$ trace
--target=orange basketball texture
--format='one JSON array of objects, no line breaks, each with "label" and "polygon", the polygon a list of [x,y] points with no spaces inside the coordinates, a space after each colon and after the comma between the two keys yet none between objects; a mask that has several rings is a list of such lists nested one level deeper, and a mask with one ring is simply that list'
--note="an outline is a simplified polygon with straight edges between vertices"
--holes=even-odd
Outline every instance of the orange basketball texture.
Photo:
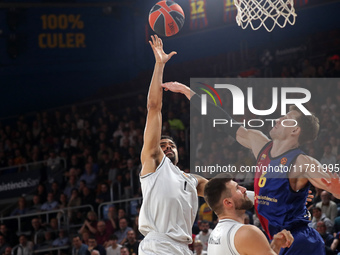
[{"label": "orange basketball texture", "polygon": [[159,35],[168,37],[177,34],[183,26],[185,18],[184,13],[182,9],[176,2],[163,0],[155,4],[150,11],[149,16],[149,24],[153,31]]}]

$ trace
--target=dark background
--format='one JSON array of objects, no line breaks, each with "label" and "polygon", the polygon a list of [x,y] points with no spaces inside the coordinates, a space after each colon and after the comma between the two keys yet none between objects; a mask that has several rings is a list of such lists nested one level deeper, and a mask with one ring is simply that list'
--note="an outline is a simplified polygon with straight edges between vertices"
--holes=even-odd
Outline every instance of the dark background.
[{"label": "dark background", "polygon": [[[150,76],[154,61],[147,39],[152,32],[147,23],[148,13],[156,1],[143,0],[119,1],[72,0],[56,1],[11,1],[0,1],[0,72],[1,82],[0,99],[1,103],[0,114],[1,119],[16,115],[65,105],[86,100],[119,95],[126,92],[141,91],[146,93]],[[184,69],[193,61],[202,60],[203,69],[205,59],[214,56],[226,56],[231,52],[243,52],[246,56],[239,70],[250,68],[249,61],[259,61],[264,50],[269,50],[274,57],[277,50],[302,47],[301,51],[297,50],[294,54],[302,54],[306,51],[312,51],[315,44],[324,39],[322,33],[329,31],[338,31],[340,24],[339,10],[340,2],[320,0],[297,1],[296,6],[298,16],[294,26],[288,25],[283,29],[277,27],[270,33],[262,29],[254,31],[249,28],[245,30],[238,27],[231,10],[231,17],[224,22],[223,0],[206,0],[207,27],[190,28],[190,0],[181,0],[177,3],[182,6],[186,15],[185,25],[178,35],[164,39],[165,51],[177,50],[178,54],[170,61],[169,66],[184,64]],[[63,47],[63,41],[53,48],[40,48],[39,43],[39,35],[44,34],[62,36],[64,41],[67,33],[79,33],[85,36],[85,46],[77,47]],[[43,28],[42,15],[54,15],[79,16],[78,23],[69,22],[66,29],[54,28]],[[334,40],[334,48],[317,45],[324,55],[336,53],[338,42]],[[171,71],[164,76],[173,80],[182,78],[176,71]],[[188,71],[183,78],[186,81],[196,73]],[[227,74],[231,74],[235,71],[230,66]],[[311,35],[319,34],[319,38],[311,39]],[[207,76],[220,75],[216,72]],[[144,75],[145,79],[139,79]],[[328,40],[333,40],[331,36]],[[102,93],[97,91],[107,91]]]}]

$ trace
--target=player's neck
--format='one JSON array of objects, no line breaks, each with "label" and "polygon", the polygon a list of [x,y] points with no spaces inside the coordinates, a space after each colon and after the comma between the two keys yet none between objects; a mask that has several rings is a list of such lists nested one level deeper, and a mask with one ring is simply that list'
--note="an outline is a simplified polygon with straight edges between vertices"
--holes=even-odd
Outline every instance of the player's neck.
[{"label": "player's neck", "polygon": [[229,219],[242,223],[244,223],[245,214],[245,210],[238,210],[236,211],[235,211],[231,213],[223,213],[219,215],[218,216],[219,220],[228,219]]},{"label": "player's neck", "polygon": [[293,140],[288,139],[286,140],[273,140],[273,145],[270,152],[270,156],[272,157],[276,157],[281,155],[288,151],[293,149],[298,148],[298,142]]}]

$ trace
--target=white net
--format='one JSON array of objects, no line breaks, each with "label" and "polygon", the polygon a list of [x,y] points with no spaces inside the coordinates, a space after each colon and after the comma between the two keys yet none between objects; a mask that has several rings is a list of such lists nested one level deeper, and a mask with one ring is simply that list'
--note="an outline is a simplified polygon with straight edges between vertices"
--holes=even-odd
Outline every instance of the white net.
[{"label": "white net", "polygon": [[282,28],[288,23],[294,26],[296,15],[294,7],[294,0],[234,0],[234,3],[237,9],[237,13],[236,20],[238,25],[244,29],[248,27],[248,24],[254,30],[259,29],[262,25],[267,31],[271,32],[274,28],[277,25]]}]

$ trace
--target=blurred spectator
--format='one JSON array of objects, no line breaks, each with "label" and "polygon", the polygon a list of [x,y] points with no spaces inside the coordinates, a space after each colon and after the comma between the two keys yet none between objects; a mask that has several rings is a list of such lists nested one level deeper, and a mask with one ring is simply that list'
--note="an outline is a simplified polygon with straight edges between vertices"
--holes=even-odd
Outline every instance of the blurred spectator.
[{"label": "blurred spectator", "polygon": [[[105,159],[102,157],[104,153],[105,154],[107,155],[109,160],[112,159],[113,155],[113,152],[111,148],[106,145],[105,140],[104,142],[100,142],[99,145],[99,151],[97,153],[97,158],[100,164],[105,163]],[[111,167],[111,165],[108,166]]]},{"label": "blurred spectator", "polygon": [[42,203],[46,202],[46,197],[47,197],[45,186],[43,184],[39,184],[38,186],[35,194],[39,196],[40,197],[39,201],[40,199],[40,203]]},{"label": "blurred spectator", "polygon": [[122,246],[120,250],[120,255],[130,255],[129,252],[128,248],[123,246]]},{"label": "blurred spectator", "polygon": [[[67,205],[67,207],[72,208],[72,207],[76,207],[81,205],[81,198],[80,198],[78,193],[78,189],[74,188],[72,191],[70,199]],[[78,211],[78,209],[69,209],[68,212],[68,218],[70,222],[74,222],[76,215]]]},{"label": "blurred spectator", "polygon": [[5,253],[5,249],[10,246],[9,243],[8,244],[4,236],[0,234],[0,254],[3,255],[1,254]]},{"label": "blurred spectator", "polygon": [[120,255],[120,250],[122,246],[121,245],[117,243],[118,239],[116,235],[112,234],[114,235],[111,235],[109,239],[108,246],[106,249],[107,255]]},{"label": "blurred spectator", "polygon": [[52,246],[57,247],[69,245],[70,240],[69,239],[67,235],[66,236],[65,231],[64,229],[60,229],[58,234],[58,238],[57,238],[53,241]]},{"label": "blurred spectator", "polygon": [[86,254],[89,255],[90,255],[93,250],[97,250],[98,251],[100,255],[106,255],[106,251],[104,247],[102,245],[98,244],[94,235],[90,235],[89,240],[89,244],[88,249]]},{"label": "blurred spectator", "polygon": [[100,190],[97,196],[95,201],[98,205],[102,203],[111,201],[111,199],[109,187],[107,183],[104,182],[100,184]]},{"label": "blurred spectator", "polygon": [[110,156],[109,152],[107,150],[103,150],[105,151],[100,152],[100,157],[97,158],[100,159],[99,164],[99,178],[101,181],[109,179],[108,178],[109,172],[113,165],[113,163]]},{"label": "blurred spectator", "polygon": [[94,205],[95,201],[95,196],[94,192],[90,192],[92,191],[88,188],[90,187],[85,186],[83,189],[82,200],[81,205],[86,205],[91,204],[89,205]]},{"label": "blurred spectator", "polygon": [[8,246],[7,248],[6,246],[5,252],[1,255],[13,255],[12,252],[12,247]]},{"label": "blurred spectator", "polygon": [[326,227],[326,231],[330,233],[333,233],[333,223],[329,218],[328,219],[324,213],[323,214],[321,208],[316,206],[312,209],[312,213],[313,219],[312,218],[311,226],[315,229],[317,229],[317,224],[319,221],[323,221],[325,223]]},{"label": "blurred spectator", "polygon": [[118,210],[118,216],[117,225],[116,223],[117,227],[119,225],[119,221],[121,218],[125,218],[126,219],[129,226],[131,225],[131,222],[125,210],[126,209],[120,208]]},{"label": "blurred spectator", "polygon": [[48,231],[50,231],[55,234],[58,232],[59,228],[58,219],[56,218],[51,218],[49,224],[48,224],[45,226]]},{"label": "blurred spectator", "polygon": [[47,196],[47,201],[41,206],[41,210],[43,211],[47,211],[54,210],[58,208],[59,204],[54,198],[54,194],[51,192],[49,192]]},{"label": "blurred spectator", "polygon": [[122,245],[124,244],[126,240],[127,234],[128,231],[132,230],[132,228],[128,226],[128,223],[126,218],[120,218],[119,221],[119,228],[114,234],[116,235],[118,239],[118,243],[122,244]]},{"label": "blurred spectator", "polygon": [[15,234],[15,231],[11,229],[8,229],[6,225],[2,223],[1,225],[0,223],[0,230],[1,234],[5,237],[5,239],[10,245],[10,246],[14,247],[17,242],[17,238]]},{"label": "blurred spectator", "polygon": [[93,169],[91,164],[90,163],[86,163],[85,166],[85,173],[80,177],[80,181],[83,180],[86,182],[87,187],[94,190],[96,188],[97,182],[97,177],[95,173],[93,173]]},{"label": "blurred spectator", "polygon": [[13,161],[14,165],[20,165],[25,163],[25,161],[21,154],[21,151],[18,149],[17,148],[14,152],[14,157]]},{"label": "blurred spectator", "polygon": [[196,234],[195,240],[200,240],[203,246],[203,251],[207,251],[208,245],[208,243],[209,237],[212,231],[212,229],[211,229],[208,221],[202,221],[199,226],[200,230],[199,234],[197,236]]},{"label": "blurred spectator", "polygon": [[77,187],[78,185],[78,190],[81,198],[82,196],[83,198],[83,190],[86,185],[86,183],[83,179],[82,181],[79,181]]},{"label": "blurred spectator", "polygon": [[195,238],[194,245],[194,255],[200,255],[207,254],[207,253],[203,251],[203,245],[201,241],[200,240],[196,240]]},{"label": "blurred spectator", "polygon": [[83,232],[81,236],[82,236],[82,242],[87,245],[89,245],[88,242],[90,236],[90,232],[86,230],[86,231]]},{"label": "blurred spectator", "polygon": [[136,239],[136,235],[134,231],[135,230],[130,230],[127,232],[127,236],[126,241],[123,246],[128,248],[129,252],[129,254],[138,254],[138,251],[139,243]]},{"label": "blurred spectator", "polygon": [[95,236],[97,243],[104,246],[105,248],[107,245],[107,241],[108,243],[109,238],[113,233],[109,231],[106,227],[106,225],[105,221],[101,220],[97,222],[97,232]]},{"label": "blurred spectator", "polygon": [[74,236],[72,240],[72,255],[86,255],[88,250],[88,246],[87,245],[82,243],[80,236]]},{"label": "blurred spectator", "polygon": [[34,246],[33,242],[27,240],[26,236],[24,235],[20,235],[19,240],[19,245],[17,251],[17,255],[33,255],[33,246]]},{"label": "blurred spectator", "polygon": [[82,165],[77,155],[75,154],[74,153],[71,157],[71,159],[68,166],[70,167],[68,168],[73,168],[77,170],[77,169],[81,169]]},{"label": "blurred spectator", "polygon": [[331,194],[326,191],[322,191],[321,196],[321,202],[317,203],[316,206],[316,207],[320,207],[322,211],[326,216],[328,218],[332,221],[334,222],[335,217],[336,219],[337,213],[337,206],[335,202],[331,201]]},{"label": "blurred spectator", "polygon": [[90,163],[92,165],[93,171],[94,173],[98,174],[99,172],[99,166],[97,162],[98,161],[95,161],[93,156],[92,155],[88,155],[86,161],[86,163]]},{"label": "blurred spectator", "polygon": [[59,185],[56,181],[52,182],[51,187],[51,188],[50,192],[53,193],[53,197],[55,201],[58,201],[59,197],[60,199],[60,194],[62,193],[60,189]]},{"label": "blurred spectator", "polygon": [[323,239],[325,244],[325,247],[326,255],[334,254],[332,250],[331,251],[331,246],[333,242],[333,237],[330,233],[326,232],[326,226],[324,222],[323,221],[319,221],[317,224],[317,230]]},{"label": "blurred spectator", "polygon": [[26,199],[23,197],[19,197],[18,202],[18,207],[12,211],[13,212],[9,215],[13,216],[26,214],[28,212],[28,208],[26,206]]},{"label": "blurred spectator", "polygon": [[31,220],[32,229],[30,237],[30,240],[33,241],[34,244],[39,246],[39,245],[43,243],[44,239],[44,234],[46,230],[42,225],[40,219],[36,217]]},{"label": "blurred spectator", "polygon": [[94,250],[91,251],[90,255],[100,255],[100,252],[99,251],[94,249]]},{"label": "blurred spectator", "polygon": [[38,247],[38,249],[47,249],[52,247],[53,240],[52,235],[53,234],[49,231],[45,231],[44,234],[44,240]]},{"label": "blurred spectator", "polygon": [[51,169],[59,168],[61,165],[61,161],[60,157],[56,154],[54,150],[50,150],[49,154],[49,158],[47,160],[47,167],[49,167]]},{"label": "blurred spectator", "polygon": [[77,180],[75,175],[71,175],[71,177],[70,175],[67,183],[64,189],[64,192],[63,192],[67,197],[69,199],[71,198],[71,194],[73,189],[77,188]]},{"label": "blurred spectator", "polygon": [[115,206],[111,205],[110,207],[109,205],[107,216],[107,220],[105,221],[106,225],[106,229],[110,232],[113,233],[117,228],[116,221],[118,216],[117,215],[116,209]]},{"label": "blurred spectator", "polygon": [[[63,209],[67,208],[68,201],[67,200],[67,196],[63,193],[61,193],[60,196],[58,204],[58,209]],[[64,217],[64,213],[60,212],[58,212],[57,217],[58,219],[62,219],[60,218]]]},{"label": "blurred spectator", "polygon": [[90,231],[90,233],[95,234],[97,233],[97,216],[95,212],[91,211],[90,210],[87,214],[87,218],[84,222],[84,223],[78,232],[81,234],[85,231]]},{"label": "blurred spectator", "polygon": [[40,196],[36,195],[34,195],[32,201],[33,203],[29,209],[29,213],[35,213],[40,211],[41,209],[42,204],[40,202]]}]

